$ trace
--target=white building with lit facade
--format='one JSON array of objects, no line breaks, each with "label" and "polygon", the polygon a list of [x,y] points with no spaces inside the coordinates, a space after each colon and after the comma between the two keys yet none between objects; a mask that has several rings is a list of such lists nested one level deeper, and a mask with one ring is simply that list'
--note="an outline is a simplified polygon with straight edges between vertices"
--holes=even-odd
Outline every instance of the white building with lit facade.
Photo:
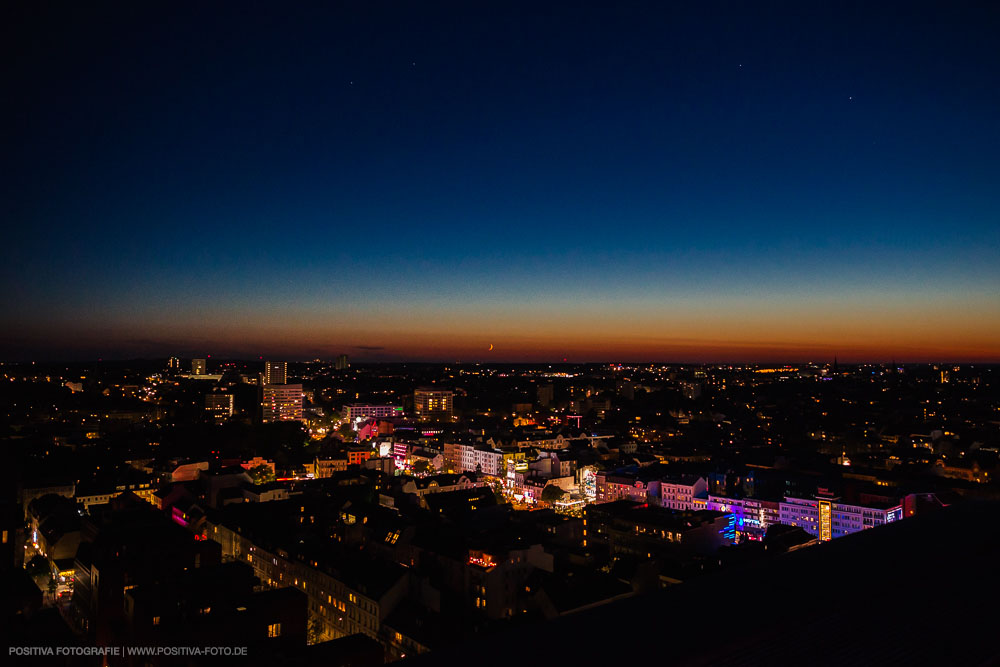
[{"label": "white building with lit facade", "polygon": [[398,418],[403,417],[403,408],[399,406],[385,405],[374,405],[355,404],[351,405],[345,405],[342,410],[342,415],[345,420],[352,420],[358,418],[366,419],[371,418],[375,419]]},{"label": "white building with lit facade", "polygon": [[883,525],[901,519],[903,515],[902,505],[891,503],[871,503],[867,505],[855,505],[841,502],[838,497],[821,493],[812,498],[801,498],[787,497],[780,504],[779,522],[788,525],[797,526],[824,541]]},{"label": "white building with lit facade", "polygon": [[660,483],[660,503],[662,507],[675,510],[690,511],[695,509],[694,502],[695,497],[704,497],[707,491],[707,479],[696,475],[681,475],[674,478],[669,477],[662,479]]}]

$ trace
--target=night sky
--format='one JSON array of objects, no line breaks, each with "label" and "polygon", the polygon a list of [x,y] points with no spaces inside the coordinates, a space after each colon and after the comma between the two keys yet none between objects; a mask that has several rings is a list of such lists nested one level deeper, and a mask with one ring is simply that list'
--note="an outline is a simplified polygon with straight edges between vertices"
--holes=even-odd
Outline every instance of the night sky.
[{"label": "night sky", "polygon": [[4,113],[2,360],[200,356],[304,359],[347,353],[357,360],[570,361],[802,361],[807,360],[1000,361],[1000,4],[698,2],[595,6],[540,3],[326,2],[293,7],[239,3],[26,3],[4,10]]}]

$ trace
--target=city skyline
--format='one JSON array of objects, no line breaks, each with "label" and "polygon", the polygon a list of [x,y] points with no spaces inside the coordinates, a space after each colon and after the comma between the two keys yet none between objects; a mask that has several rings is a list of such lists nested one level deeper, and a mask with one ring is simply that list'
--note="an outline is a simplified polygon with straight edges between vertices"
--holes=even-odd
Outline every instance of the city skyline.
[{"label": "city skyline", "polygon": [[6,184],[10,230],[3,252],[3,328],[0,359],[8,361],[185,356],[328,358],[344,353],[359,361],[553,361],[798,362],[805,361],[1000,362],[1000,218],[995,33],[999,10],[970,3],[744,7],[722,2],[689,7],[411,7],[391,4],[333,8],[180,8],[161,16],[155,8],[104,9],[21,7],[16,16],[12,159]]},{"label": "city skyline", "polygon": [[1000,664],[990,614],[969,613],[1000,590],[1000,546],[988,527],[1000,510],[1000,7],[980,0],[590,2],[348,0],[344,2],[11,3],[0,22],[6,48],[0,275],[0,434],[5,455],[0,500],[0,625],[10,632],[9,661],[80,665],[381,665],[828,664]]}]

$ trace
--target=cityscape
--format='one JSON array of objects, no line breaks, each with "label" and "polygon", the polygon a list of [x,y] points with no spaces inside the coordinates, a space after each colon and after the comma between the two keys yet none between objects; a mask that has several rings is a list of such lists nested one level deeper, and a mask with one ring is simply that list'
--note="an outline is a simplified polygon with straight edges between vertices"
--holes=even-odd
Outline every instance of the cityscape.
[{"label": "cityscape", "polygon": [[130,667],[219,665],[545,667],[634,664],[692,667],[779,665],[1000,665],[996,604],[1000,587],[1000,233],[1000,5],[972,2],[421,3],[384,1],[328,3],[22,3],[5,10],[8,86],[0,305],[0,571],[7,664]]},{"label": "cityscape", "polygon": [[[293,660],[319,664],[374,664],[462,648],[471,636],[504,634],[576,614],[770,565],[793,557],[869,535],[882,538],[869,547],[893,553],[896,526],[947,517],[949,512],[1000,498],[1000,367],[988,365],[810,363],[791,366],[619,364],[354,364],[346,353],[326,362],[248,361],[170,358],[162,361],[3,365],[10,489],[18,496],[5,509],[4,544],[18,598],[18,630],[44,646],[58,636],[69,646],[241,646],[257,661]],[[827,555],[831,571],[846,565]]]}]

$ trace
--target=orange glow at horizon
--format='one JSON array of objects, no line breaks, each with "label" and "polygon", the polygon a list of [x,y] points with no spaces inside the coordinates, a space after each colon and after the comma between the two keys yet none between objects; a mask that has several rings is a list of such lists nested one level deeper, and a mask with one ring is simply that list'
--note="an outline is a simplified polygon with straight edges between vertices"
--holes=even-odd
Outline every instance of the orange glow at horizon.
[{"label": "orange glow at horizon", "polygon": [[[256,358],[261,353],[281,354],[293,359],[332,356],[345,352],[359,359],[469,361],[623,361],[794,361],[827,360],[837,356],[840,360],[955,361],[1000,362],[1000,337],[980,319],[979,325],[943,326],[935,322],[831,322],[827,324],[775,322],[770,328],[765,322],[660,324],[646,321],[627,327],[599,320],[592,322],[557,322],[544,326],[497,322],[484,326],[414,322],[379,329],[305,325],[261,328],[245,325],[205,326],[194,337],[186,327],[160,327],[154,334],[135,331],[126,336],[97,332],[80,334],[75,341],[80,345],[129,346],[131,340],[154,340],[159,349],[211,349],[219,356]],[[148,353],[137,347],[136,356],[158,354],[150,348]]]},{"label": "orange glow at horizon", "polygon": [[321,358],[346,353],[360,359],[450,361],[637,361],[756,361],[865,360],[1000,362],[1000,300],[982,293],[954,299],[939,298],[923,302],[855,297],[842,299],[680,300],[668,303],[601,300],[591,303],[381,304],[377,307],[292,305],[255,311],[232,309],[180,312],[171,318],[161,312],[135,313],[127,320],[94,322],[52,323],[43,329],[19,332],[26,340],[57,342],[62,332],[73,330],[69,349],[123,350],[122,354],[136,356],[168,356],[182,350],[210,350],[218,356],[256,358],[262,354],[279,354],[290,359]]}]

